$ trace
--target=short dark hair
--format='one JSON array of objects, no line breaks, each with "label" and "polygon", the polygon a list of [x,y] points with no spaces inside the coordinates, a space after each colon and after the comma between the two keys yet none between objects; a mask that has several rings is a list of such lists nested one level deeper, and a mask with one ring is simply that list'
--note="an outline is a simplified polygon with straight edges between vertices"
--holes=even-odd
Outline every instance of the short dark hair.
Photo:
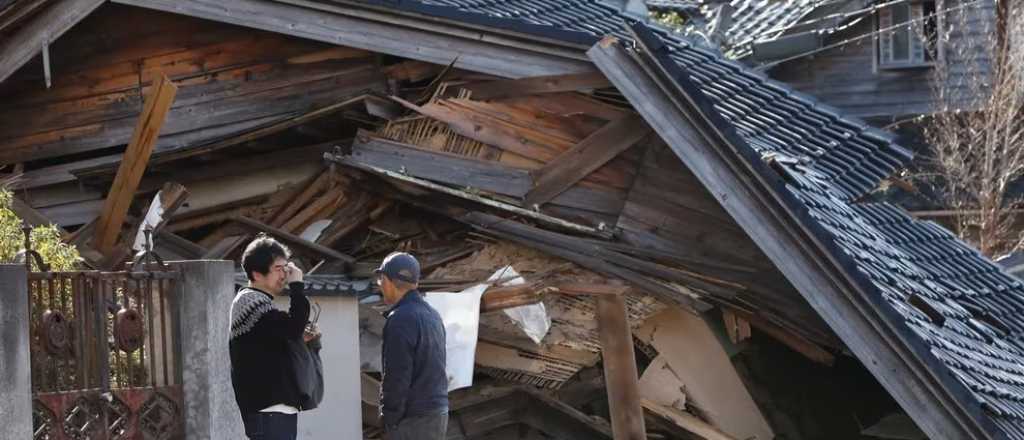
[{"label": "short dark hair", "polygon": [[261,232],[253,241],[248,244],[244,251],[242,258],[242,266],[249,280],[252,281],[254,271],[263,275],[268,274],[271,266],[276,258],[280,257],[286,259],[290,258],[290,252],[288,248],[273,238]]}]

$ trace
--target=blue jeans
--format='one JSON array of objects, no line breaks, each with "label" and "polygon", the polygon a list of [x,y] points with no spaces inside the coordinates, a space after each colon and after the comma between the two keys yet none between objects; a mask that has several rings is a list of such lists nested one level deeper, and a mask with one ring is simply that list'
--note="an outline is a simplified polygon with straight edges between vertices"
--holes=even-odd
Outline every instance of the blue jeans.
[{"label": "blue jeans", "polygon": [[297,414],[286,414],[270,412],[258,412],[243,415],[243,420],[246,436],[251,440],[295,440],[297,436]]}]

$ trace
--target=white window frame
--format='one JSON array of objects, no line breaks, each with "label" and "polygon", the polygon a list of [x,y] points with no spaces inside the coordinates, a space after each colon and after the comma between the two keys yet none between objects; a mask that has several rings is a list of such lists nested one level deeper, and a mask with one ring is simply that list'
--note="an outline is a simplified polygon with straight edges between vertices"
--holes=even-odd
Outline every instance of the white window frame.
[{"label": "white window frame", "polygon": [[[932,3],[936,11],[942,6],[940,0],[916,0],[897,4],[879,10],[876,15],[876,31],[894,27],[893,17],[895,8],[905,8],[908,18],[914,24],[884,32],[876,32],[875,42],[875,64],[878,69],[894,69],[932,67],[941,60],[942,54],[941,46],[934,48],[934,53],[929,54],[926,47],[926,43],[919,35],[914,27],[924,24],[920,21],[924,16],[925,3]],[[908,57],[904,59],[894,59],[897,41],[895,35],[900,32],[905,32],[907,44],[906,52]],[[934,20],[935,31],[937,35],[942,31],[939,27],[944,23],[937,16]]]}]

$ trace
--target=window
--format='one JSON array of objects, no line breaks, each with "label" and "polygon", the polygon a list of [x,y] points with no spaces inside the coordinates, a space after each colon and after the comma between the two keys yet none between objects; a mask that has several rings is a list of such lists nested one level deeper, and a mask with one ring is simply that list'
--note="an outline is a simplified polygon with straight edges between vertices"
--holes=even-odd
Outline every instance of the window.
[{"label": "window", "polygon": [[936,2],[932,1],[910,1],[893,5],[879,11],[878,16],[877,60],[880,68],[920,67],[932,65],[937,57],[937,35]]}]

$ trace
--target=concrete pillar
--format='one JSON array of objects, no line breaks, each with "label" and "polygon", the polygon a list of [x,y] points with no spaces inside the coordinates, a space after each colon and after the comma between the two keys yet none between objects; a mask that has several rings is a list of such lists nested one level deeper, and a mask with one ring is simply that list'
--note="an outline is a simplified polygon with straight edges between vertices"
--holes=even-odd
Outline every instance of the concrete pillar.
[{"label": "concrete pillar", "polygon": [[3,397],[0,401],[0,424],[3,428],[3,437],[13,439],[32,439],[32,403],[30,357],[30,340],[29,331],[30,319],[28,298],[27,273],[25,266],[21,264],[2,264],[0,268],[0,390],[3,390]]},{"label": "concrete pillar", "polygon": [[169,263],[183,273],[173,296],[172,308],[178,312],[180,326],[181,369],[184,398],[185,437],[189,440],[211,440],[244,438],[244,431],[231,384],[229,348],[229,315],[231,303],[234,296],[234,265],[233,261],[213,260],[175,262]]}]

